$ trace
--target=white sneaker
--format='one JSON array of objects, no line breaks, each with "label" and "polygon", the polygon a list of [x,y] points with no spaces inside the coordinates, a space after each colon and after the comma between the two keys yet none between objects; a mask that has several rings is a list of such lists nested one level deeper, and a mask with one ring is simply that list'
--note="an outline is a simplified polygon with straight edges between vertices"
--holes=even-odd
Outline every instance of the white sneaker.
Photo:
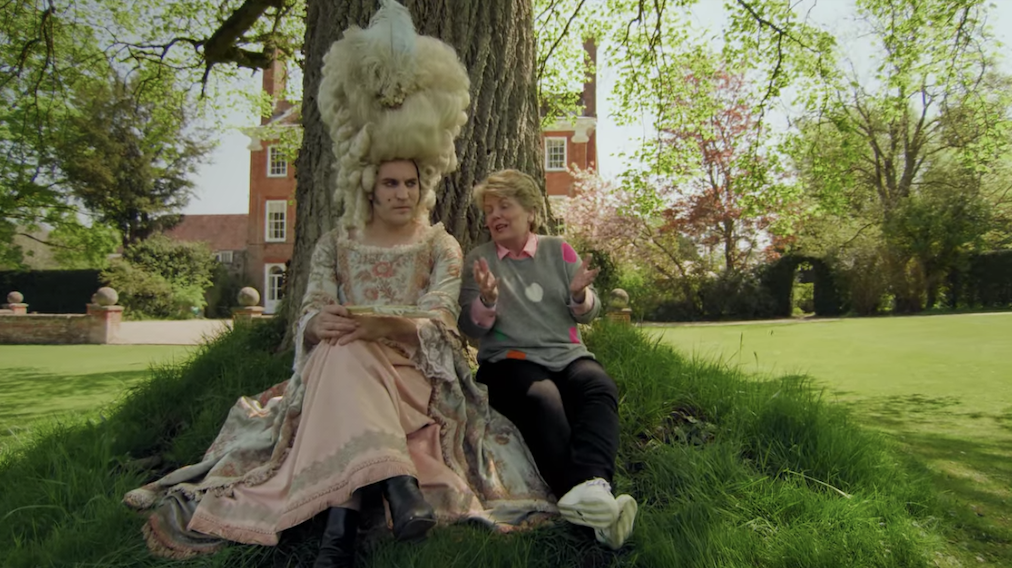
[{"label": "white sneaker", "polygon": [[621,548],[632,532],[638,508],[636,501],[629,495],[623,494],[616,498],[619,509],[619,513],[614,523],[606,528],[595,528],[595,536],[597,541],[605,545],[614,550]]},{"label": "white sneaker", "polygon": [[619,506],[611,491],[610,483],[600,478],[596,478],[577,485],[564,495],[558,502],[558,507],[563,518],[571,523],[598,529],[607,529],[615,523],[619,515]]}]

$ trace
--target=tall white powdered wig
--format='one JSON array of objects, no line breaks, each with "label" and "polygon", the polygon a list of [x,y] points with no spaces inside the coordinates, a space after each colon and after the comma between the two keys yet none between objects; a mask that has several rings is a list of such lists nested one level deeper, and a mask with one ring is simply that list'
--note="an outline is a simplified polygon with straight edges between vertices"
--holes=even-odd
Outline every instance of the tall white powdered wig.
[{"label": "tall white powdered wig", "polygon": [[347,228],[364,226],[371,218],[369,195],[373,191],[378,165],[386,161],[400,159],[413,160],[418,167],[421,187],[419,215],[427,216],[435,202],[435,190],[443,176],[458,167],[454,141],[467,119],[466,110],[470,100],[468,75],[453,48],[435,38],[417,35],[409,11],[395,0],[380,0],[381,6],[366,29],[353,26],[344,31],[342,39],[334,43],[324,58],[318,105],[332,141],[337,164],[336,200],[344,205],[343,224]]}]

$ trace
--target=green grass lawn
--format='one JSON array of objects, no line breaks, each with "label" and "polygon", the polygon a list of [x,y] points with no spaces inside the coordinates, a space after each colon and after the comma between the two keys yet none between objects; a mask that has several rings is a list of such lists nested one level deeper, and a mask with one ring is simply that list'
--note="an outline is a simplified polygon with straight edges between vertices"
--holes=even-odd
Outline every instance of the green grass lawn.
[{"label": "green grass lawn", "polygon": [[826,398],[849,406],[862,423],[890,434],[931,474],[937,487],[951,495],[952,514],[960,520],[952,544],[970,550],[970,560],[992,561],[1001,566],[1012,565],[1012,352],[1012,313],[993,314],[864,319],[778,324],[753,324],[648,328],[648,332],[696,358],[721,361],[723,365],[763,375],[808,374],[823,388]]},{"label": "green grass lawn", "polygon": [[193,347],[152,345],[134,346],[93,345],[53,346],[30,345],[20,346],[2,345],[0,349],[0,428],[0,448],[29,427],[34,421],[72,413],[78,414],[97,410],[114,401],[132,385],[149,377],[149,368],[152,363],[168,363],[181,361],[192,351]]},{"label": "green grass lawn", "polygon": [[[694,363],[626,326],[599,325],[585,335],[589,346],[617,381],[621,392],[620,440],[615,489],[635,495],[641,506],[630,545],[615,553],[596,545],[588,533],[558,521],[527,531],[499,534],[469,526],[440,527],[423,543],[396,543],[388,536],[365,546],[358,567],[468,568],[473,567],[694,568],[737,567],[788,568],[930,568],[957,564],[936,562],[936,552],[949,550],[939,526],[948,524],[927,477],[904,468],[883,436],[858,426],[844,409],[825,404],[804,382],[789,378],[762,383],[715,365]],[[0,541],[0,556],[10,568],[50,566],[241,568],[253,566],[309,566],[317,552],[320,525],[309,521],[284,534],[278,547],[230,546],[215,555],[180,561],[152,557],[141,542],[142,517],[121,504],[124,493],[164,474],[168,470],[200,459],[237,396],[261,391],[289,373],[292,354],[275,352],[285,326],[263,322],[237,328],[202,347],[186,365],[158,368],[103,421],[36,429],[33,439],[0,463]]]},{"label": "green grass lawn", "polygon": [[[912,568],[1012,566],[1012,525],[1009,521],[1012,407],[1007,376],[1012,315],[859,320],[799,324],[647,329],[699,358],[690,360],[625,326],[595,326],[586,341],[621,387],[621,440],[615,481],[617,490],[635,495],[641,507],[631,545],[616,553],[591,544],[587,535],[560,524],[506,536],[467,527],[441,527],[423,544],[381,541],[358,562],[363,567],[451,568],[477,566],[552,568],[559,566],[614,567]],[[274,352],[284,327],[262,323],[237,329],[211,342],[185,365],[158,368],[103,421],[38,427],[16,451],[0,456],[0,524],[0,557],[11,567],[64,566],[239,567],[309,565],[315,554],[320,527],[308,522],[285,534],[279,547],[230,546],[218,554],[181,562],[151,558],[140,540],[142,517],[121,505],[123,494],[172,468],[199,460],[237,396],[258,392],[287,375],[292,354]],[[795,377],[760,382],[738,370],[763,373],[809,372],[828,395],[821,398]],[[49,377],[101,374],[43,351],[35,357],[64,366]],[[32,390],[20,383],[22,404],[38,407]],[[863,428],[843,406],[852,407],[860,421],[889,435]],[[148,467],[137,461],[154,457],[167,463]],[[0,368],[24,368],[2,360]]]}]

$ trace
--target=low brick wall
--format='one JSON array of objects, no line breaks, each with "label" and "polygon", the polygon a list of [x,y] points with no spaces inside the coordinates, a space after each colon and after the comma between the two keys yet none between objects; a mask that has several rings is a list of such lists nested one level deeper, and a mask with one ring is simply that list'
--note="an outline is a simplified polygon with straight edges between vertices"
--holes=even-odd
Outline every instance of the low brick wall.
[{"label": "low brick wall", "polygon": [[118,332],[122,309],[117,306],[106,308],[95,306],[88,306],[88,314],[36,314],[14,315],[0,314],[0,344],[103,344],[111,342]]},{"label": "low brick wall", "polygon": [[26,315],[0,315],[0,344],[84,344],[91,343],[91,330],[93,323],[93,318],[82,314],[28,314]]}]

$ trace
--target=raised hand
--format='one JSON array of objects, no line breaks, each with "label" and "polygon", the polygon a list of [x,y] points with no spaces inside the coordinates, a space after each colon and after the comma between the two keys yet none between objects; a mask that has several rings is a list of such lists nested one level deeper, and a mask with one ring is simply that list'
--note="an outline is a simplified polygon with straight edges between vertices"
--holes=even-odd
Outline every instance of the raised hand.
[{"label": "raised hand", "polygon": [[473,268],[474,278],[479,287],[482,300],[486,305],[491,305],[496,303],[498,296],[497,280],[491,271],[487,262],[483,257],[475,261]]},{"label": "raised hand", "polygon": [[583,302],[586,298],[586,290],[589,285],[593,283],[601,268],[590,268],[590,264],[593,256],[588,254],[583,257],[581,264],[570,283],[570,290],[573,301],[578,304]]}]

